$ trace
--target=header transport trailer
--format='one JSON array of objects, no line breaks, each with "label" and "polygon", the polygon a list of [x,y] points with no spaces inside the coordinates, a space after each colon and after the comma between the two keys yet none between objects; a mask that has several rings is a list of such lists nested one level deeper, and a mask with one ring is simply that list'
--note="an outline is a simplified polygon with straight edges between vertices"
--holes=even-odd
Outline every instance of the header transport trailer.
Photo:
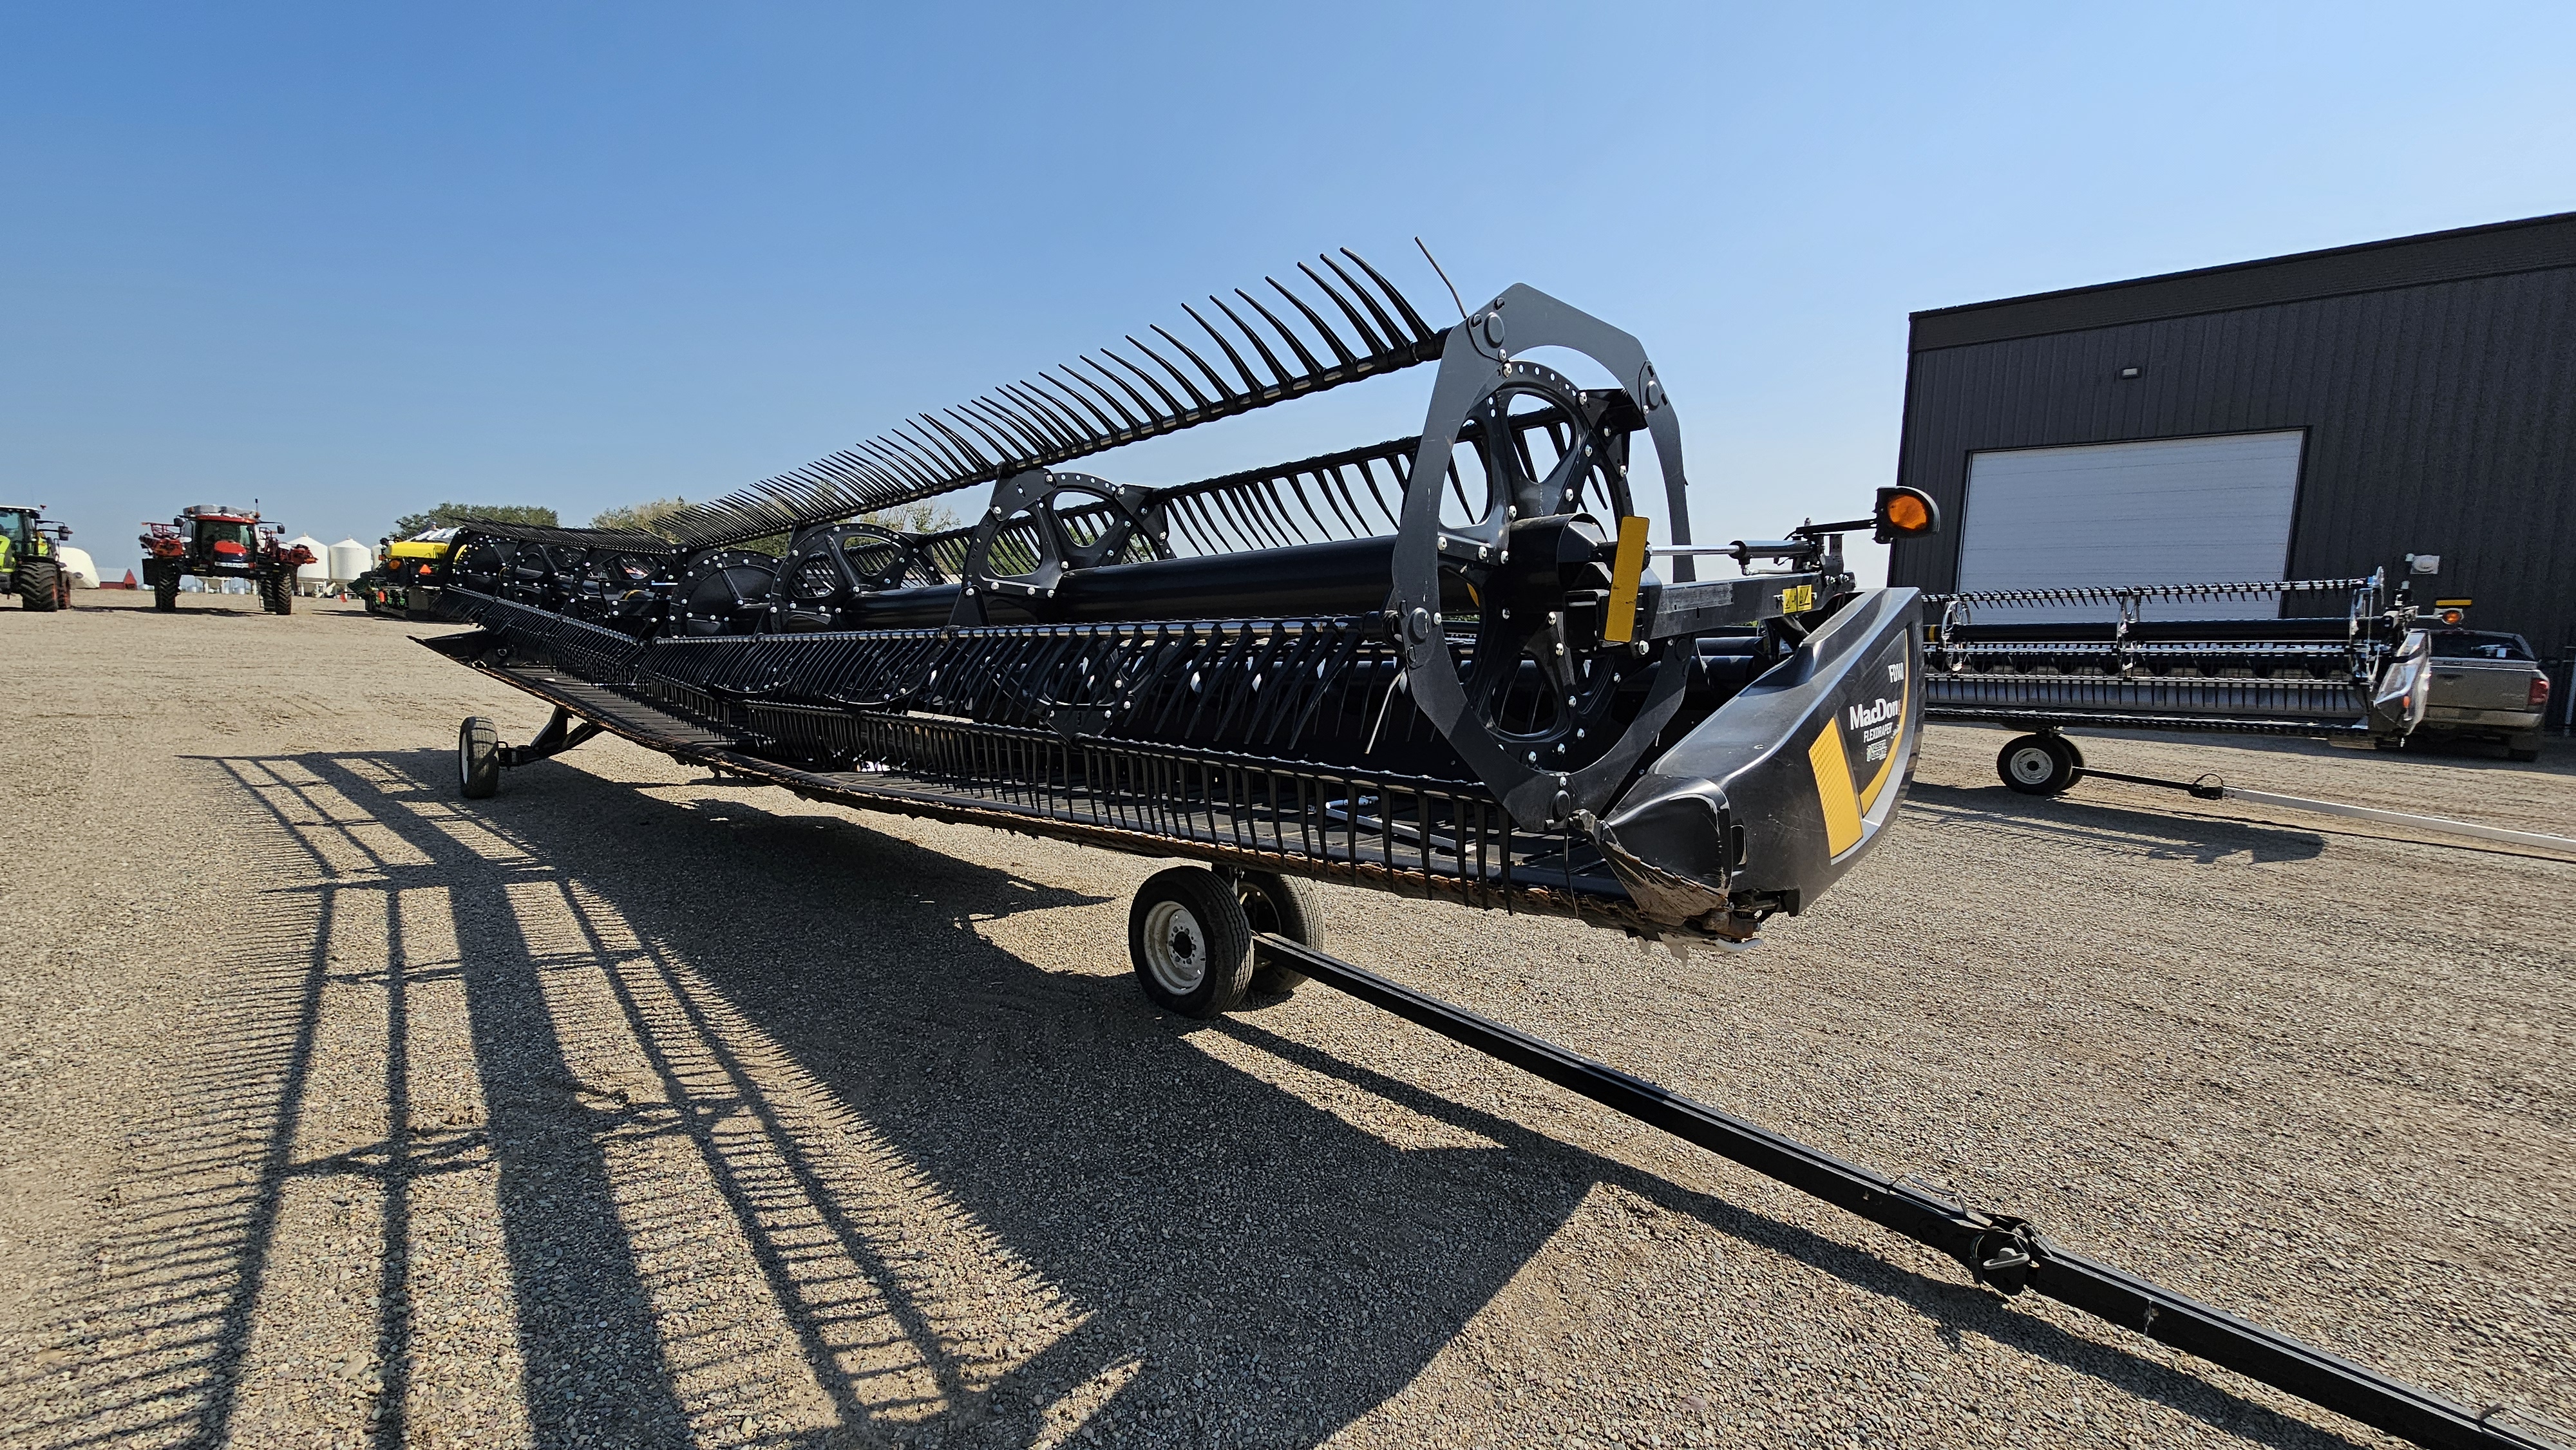
[{"label": "header transport trailer", "polygon": [[2406,582],[2391,591],[2382,572],[2366,578],[2154,585],[2043,587],[1927,596],[1925,701],[1931,719],[2021,726],[2032,732],[2007,741],[1998,754],[1997,771],[2006,786],[2024,794],[2059,795],[2084,774],[2084,757],[2063,731],[2076,726],[2118,730],[2238,732],[2363,739],[2394,749],[2424,721],[2433,684],[2432,614],[2413,605]]},{"label": "header transport trailer", "polygon": [[[718,773],[823,800],[1198,862],[1151,876],[1130,906],[1130,957],[1139,988],[1160,1007],[1202,1018],[1309,980],[1343,990],[1953,1254],[1998,1291],[2044,1293],[2429,1444],[2537,1445],[2453,1405],[2056,1247],[2025,1220],[1852,1165],[1369,973],[1324,951],[1310,879],[1574,918],[1675,944],[1748,945],[1768,917],[1808,910],[1884,837],[1908,784],[1922,717],[1920,608],[1913,590],[1859,589],[1841,556],[1844,535],[1921,536],[1939,525],[1923,494],[1883,488],[1873,514],[1710,550],[1691,546],[1679,416],[1637,338],[1523,285],[1436,329],[1378,272],[1348,252],[1302,268],[1304,283],[1187,308],[1194,330],[1089,356],[667,520],[655,534],[464,522],[436,572],[437,612],[475,628],[424,643],[554,706],[543,732],[515,747],[479,716],[459,728],[459,792],[489,797],[504,772],[609,732]],[[1436,363],[1421,434],[1157,490],[1061,468],[1073,460],[1348,383]],[[990,501],[968,528],[918,535],[858,518],[979,484]],[[1660,480],[1673,542],[1654,545],[1631,487]],[[1735,577],[1695,580],[1696,557],[1731,559]]]}]

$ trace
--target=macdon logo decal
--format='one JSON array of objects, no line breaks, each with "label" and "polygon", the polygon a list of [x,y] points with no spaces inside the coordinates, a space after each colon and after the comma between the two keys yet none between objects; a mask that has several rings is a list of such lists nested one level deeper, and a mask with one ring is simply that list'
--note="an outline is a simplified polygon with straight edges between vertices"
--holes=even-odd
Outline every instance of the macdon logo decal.
[{"label": "macdon logo decal", "polygon": [[1902,714],[1903,704],[1901,699],[1878,698],[1864,705],[1848,706],[1847,717],[1848,728],[1856,732],[1863,730],[1867,727],[1894,720]]}]

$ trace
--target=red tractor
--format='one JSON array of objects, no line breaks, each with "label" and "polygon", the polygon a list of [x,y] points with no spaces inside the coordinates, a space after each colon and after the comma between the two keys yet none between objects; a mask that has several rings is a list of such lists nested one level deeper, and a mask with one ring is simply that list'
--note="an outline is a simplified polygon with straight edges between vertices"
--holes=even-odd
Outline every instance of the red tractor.
[{"label": "red tractor", "polygon": [[281,543],[279,526],[261,523],[259,513],[212,505],[189,506],[169,524],[147,523],[140,541],[144,550],[144,580],[155,590],[155,609],[175,611],[181,577],[191,575],[207,578],[244,578],[253,580],[264,609],[281,615],[292,612],[296,568],[316,560],[309,548]]}]

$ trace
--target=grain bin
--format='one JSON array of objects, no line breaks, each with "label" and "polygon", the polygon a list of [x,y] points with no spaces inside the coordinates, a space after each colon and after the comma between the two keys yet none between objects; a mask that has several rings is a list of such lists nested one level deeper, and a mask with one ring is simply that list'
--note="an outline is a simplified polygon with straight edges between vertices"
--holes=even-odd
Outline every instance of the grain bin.
[{"label": "grain bin", "polygon": [[369,570],[373,563],[372,551],[352,537],[329,546],[327,557],[329,581],[335,585],[343,585],[354,581]]}]

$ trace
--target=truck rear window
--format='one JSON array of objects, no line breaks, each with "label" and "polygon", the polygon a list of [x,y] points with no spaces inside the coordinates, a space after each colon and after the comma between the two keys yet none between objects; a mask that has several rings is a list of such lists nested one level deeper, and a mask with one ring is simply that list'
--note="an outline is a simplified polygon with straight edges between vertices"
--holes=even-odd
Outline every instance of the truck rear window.
[{"label": "truck rear window", "polygon": [[2431,637],[2433,654],[2438,658],[2520,661],[2532,661],[2536,658],[2520,636],[2501,632],[2464,631],[2435,632]]}]

